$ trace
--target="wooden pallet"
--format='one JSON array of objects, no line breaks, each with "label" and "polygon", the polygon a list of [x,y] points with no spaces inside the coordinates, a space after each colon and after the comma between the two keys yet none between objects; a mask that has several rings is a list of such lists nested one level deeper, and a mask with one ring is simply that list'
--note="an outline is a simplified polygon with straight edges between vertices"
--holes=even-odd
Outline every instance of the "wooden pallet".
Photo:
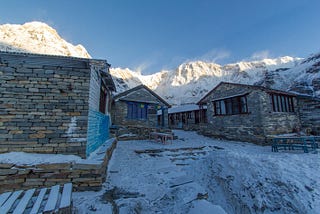
[{"label": "wooden pallet", "polygon": [[4,214],[11,213],[15,214],[30,213],[56,213],[71,214],[72,210],[72,183],[68,183],[63,185],[56,185],[49,188],[34,189],[24,190],[20,190],[12,192],[5,192],[0,195],[0,214]]}]

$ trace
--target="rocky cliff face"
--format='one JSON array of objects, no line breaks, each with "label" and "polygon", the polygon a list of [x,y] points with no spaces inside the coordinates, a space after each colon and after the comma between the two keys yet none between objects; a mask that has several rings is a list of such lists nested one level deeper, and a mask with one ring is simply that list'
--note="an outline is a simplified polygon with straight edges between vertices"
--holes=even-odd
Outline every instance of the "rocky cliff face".
[{"label": "rocky cliff face", "polygon": [[[141,84],[144,84],[166,99],[170,104],[194,103],[198,101],[209,91],[222,81],[255,85],[260,85],[276,89],[314,96],[320,97],[320,53],[311,56],[305,59],[289,57],[289,56],[272,59],[266,59],[258,61],[244,62],[222,65],[200,61],[189,62],[179,65],[176,70],[167,71],[163,71],[150,75],[144,76],[139,73],[126,68],[112,68],[110,71],[113,77],[118,93]],[[56,31],[45,23],[37,22],[32,22],[21,25],[0,25],[0,50],[7,51],[30,52],[35,53],[59,55],[90,58],[90,55],[82,45],[73,45],[62,39]]]}]

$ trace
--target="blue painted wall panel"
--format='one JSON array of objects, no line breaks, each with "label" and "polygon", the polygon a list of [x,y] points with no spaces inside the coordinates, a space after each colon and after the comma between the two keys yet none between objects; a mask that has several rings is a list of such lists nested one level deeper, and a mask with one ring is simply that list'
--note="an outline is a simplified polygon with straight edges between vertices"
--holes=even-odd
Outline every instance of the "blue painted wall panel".
[{"label": "blue painted wall panel", "polygon": [[87,157],[100,146],[109,138],[110,117],[109,115],[105,115],[100,112],[92,110],[89,110],[88,121],[87,141],[87,145],[86,152]]}]

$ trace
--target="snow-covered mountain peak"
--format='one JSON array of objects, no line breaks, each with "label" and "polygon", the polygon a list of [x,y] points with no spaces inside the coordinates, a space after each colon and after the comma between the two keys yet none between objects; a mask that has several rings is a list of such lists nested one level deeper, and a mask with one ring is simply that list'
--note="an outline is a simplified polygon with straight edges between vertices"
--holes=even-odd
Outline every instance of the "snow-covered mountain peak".
[{"label": "snow-covered mountain peak", "polygon": [[77,45],[75,46],[69,43],[62,39],[55,29],[44,23],[35,21],[36,22],[29,22],[22,25],[14,24],[8,24],[0,25],[0,49],[5,51],[24,52],[57,55],[70,56],[86,58],[91,58],[89,54],[86,50],[82,45]]},{"label": "snow-covered mountain peak", "polygon": [[[133,71],[128,68],[111,68],[110,71],[113,77],[118,93],[141,84],[145,85],[152,89],[165,99],[171,104],[194,103],[198,101],[209,91],[222,81],[255,85],[262,85],[267,87],[320,97],[320,53],[309,56],[307,59],[296,58],[288,56],[271,59],[266,59],[251,61],[245,61],[224,65],[201,61],[196,61],[186,62],[177,66],[177,70],[163,71],[150,75],[142,75],[141,72]],[[6,51],[25,52],[91,58],[86,49],[81,45],[73,45],[62,39],[56,30],[44,23],[40,22],[31,22],[21,25],[14,25],[10,24],[0,25],[0,50]]]}]

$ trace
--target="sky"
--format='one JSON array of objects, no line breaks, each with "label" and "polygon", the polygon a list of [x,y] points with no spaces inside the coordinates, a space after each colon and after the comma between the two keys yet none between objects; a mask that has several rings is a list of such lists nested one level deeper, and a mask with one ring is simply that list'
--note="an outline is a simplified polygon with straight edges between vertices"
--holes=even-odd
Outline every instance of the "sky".
[{"label": "sky", "polygon": [[60,36],[72,44],[82,44],[93,58],[100,59],[105,59],[114,67],[128,68],[146,74],[150,74],[164,70],[174,70],[182,63],[189,61],[201,60],[221,64],[233,63],[244,60],[256,60],[269,57],[273,58],[281,56],[308,57],[310,54],[320,52],[320,30],[319,26],[320,16],[320,0],[314,0],[240,0],[101,0],[0,0],[0,24],[22,24],[33,21],[39,21],[44,22],[56,29]]}]

